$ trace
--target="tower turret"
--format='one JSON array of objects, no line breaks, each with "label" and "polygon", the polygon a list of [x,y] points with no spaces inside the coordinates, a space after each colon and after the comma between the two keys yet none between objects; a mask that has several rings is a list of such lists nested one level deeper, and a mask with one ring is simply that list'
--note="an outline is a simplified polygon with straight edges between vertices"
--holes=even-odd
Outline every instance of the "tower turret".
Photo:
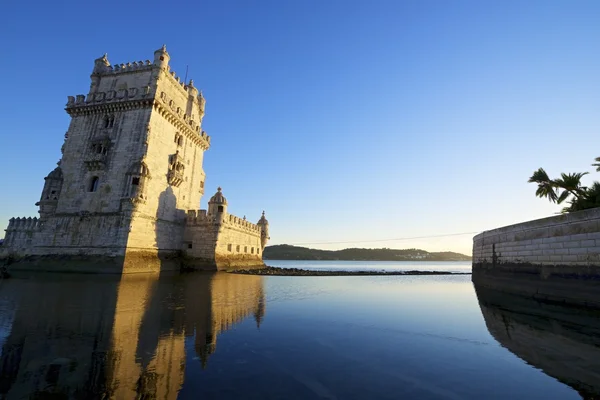
[{"label": "tower turret", "polygon": [[227,201],[222,192],[221,187],[218,187],[217,192],[211,198],[208,203],[208,215],[214,217],[220,221],[223,219],[227,212]]},{"label": "tower turret", "polygon": [[35,204],[39,207],[40,220],[44,220],[55,213],[63,182],[63,174],[60,166],[58,166],[44,178],[45,180],[44,186],[40,200],[40,201]]},{"label": "tower turret", "polygon": [[105,54],[101,57],[94,60],[94,67],[92,73],[90,77],[91,78],[90,91],[89,93],[96,93],[98,88],[99,83],[101,78],[100,75],[106,71],[110,67],[110,63],[107,58],[107,54]]},{"label": "tower turret", "polygon": [[154,64],[160,67],[160,68],[167,69],[170,58],[170,57],[166,49],[166,45],[163,45],[162,47],[154,52]]},{"label": "tower turret", "polygon": [[199,92],[198,89],[194,86],[194,82],[191,78],[189,82],[186,86],[186,88],[191,98],[192,97],[196,98],[199,94]]},{"label": "tower turret", "polygon": [[269,225],[268,221],[265,216],[265,212],[263,211],[260,219],[257,224],[260,227],[261,231],[261,245],[263,251],[269,239],[270,239],[269,234]]},{"label": "tower turret", "polygon": [[200,111],[201,113],[200,118],[201,120],[204,115],[206,101],[204,97],[202,92],[200,90],[199,96],[198,94],[198,99]]}]

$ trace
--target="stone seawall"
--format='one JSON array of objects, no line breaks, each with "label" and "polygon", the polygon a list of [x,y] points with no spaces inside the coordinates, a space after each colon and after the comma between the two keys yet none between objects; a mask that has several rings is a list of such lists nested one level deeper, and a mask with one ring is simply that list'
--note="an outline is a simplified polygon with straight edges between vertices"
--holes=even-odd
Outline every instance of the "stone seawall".
[{"label": "stone seawall", "polygon": [[565,214],[508,226],[484,232],[473,238],[473,282],[500,290],[530,296],[544,301],[574,304],[600,308],[600,208]]}]

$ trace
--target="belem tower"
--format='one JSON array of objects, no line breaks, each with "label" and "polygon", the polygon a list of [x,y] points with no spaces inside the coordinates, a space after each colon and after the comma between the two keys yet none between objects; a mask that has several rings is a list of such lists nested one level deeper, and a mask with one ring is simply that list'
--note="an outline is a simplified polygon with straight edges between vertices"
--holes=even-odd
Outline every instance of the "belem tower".
[{"label": "belem tower", "polygon": [[269,237],[269,226],[264,213],[256,224],[227,213],[228,203],[220,188],[209,201],[207,210],[198,210],[204,190],[203,154],[210,146],[210,137],[201,129],[206,101],[192,81],[182,82],[169,67],[169,54],[164,46],[154,52],[154,61],[110,65],[106,55],[95,60],[88,95],[69,96],[66,109],[71,121],[61,149],[62,155],[57,167],[47,175],[39,203],[39,218],[11,218],[7,228],[4,242],[0,249],[0,257],[8,261],[12,270],[70,271],[102,273],[126,273],[189,269],[217,269],[263,267],[262,254]]}]

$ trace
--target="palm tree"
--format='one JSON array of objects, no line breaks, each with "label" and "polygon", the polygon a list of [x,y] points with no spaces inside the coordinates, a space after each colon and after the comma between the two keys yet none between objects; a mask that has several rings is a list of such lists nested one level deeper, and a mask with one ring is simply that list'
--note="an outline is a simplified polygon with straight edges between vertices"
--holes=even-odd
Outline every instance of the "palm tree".
[{"label": "palm tree", "polygon": [[576,211],[588,209],[598,207],[600,206],[600,182],[595,181],[590,188],[587,189],[585,195],[575,200],[571,201],[571,206],[566,209],[566,212],[571,211]]},{"label": "palm tree", "polygon": [[583,173],[561,173],[561,178],[554,180],[553,181],[556,187],[563,190],[557,200],[556,199],[557,204],[560,204],[566,200],[570,196],[568,195],[573,195],[575,202],[579,199],[584,197],[587,191],[586,187],[581,186],[581,178],[589,172],[585,172]]},{"label": "palm tree", "polygon": [[[563,213],[600,207],[600,182],[594,182],[590,188],[582,186],[581,178],[589,173],[562,173],[560,178],[556,179],[550,179],[543,168],[538,168],[527,181],[530,183],[537,183],[538,187],[535,195],[541,198],[546,197],[550,201],[560,204],[568,200],[569,206],[562,209]],[[596,157],[594,165],[600,173],[600,157]]]},{"label": "palm tree", "polygon": [[538,188],[535,195],[541,198],[547,197],[549,201],[553,202],[557,202],[558,198],[558,191],[556,187],[556,183],[549,178],[547,174],[543,168],[540,168],[536,171],[535,171],[528,181],[530,183],[538,183]]}]

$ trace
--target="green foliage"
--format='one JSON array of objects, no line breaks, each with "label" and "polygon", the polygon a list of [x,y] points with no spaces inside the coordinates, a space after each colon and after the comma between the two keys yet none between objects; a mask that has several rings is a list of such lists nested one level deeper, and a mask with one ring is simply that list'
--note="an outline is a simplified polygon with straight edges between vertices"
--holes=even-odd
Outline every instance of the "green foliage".
[{"label": "green foliage", "polygon": [[[595,181],[591,188],[582,186],[581,179],[589,172],[577,173],[562,173],[560,178],[551,180],[543,168],[539,168],[532,175],[527,182],[532,183],[537,183],[538,187],[536,191],[536,196],[543,198],[548,198],[549,201],[560,204],[566,201],[571,205],[562,209],[563,213],[583,210],[591,208],[600,207],[600,183]],[[600,171],[600,157],[597,157],[593,166],[597,167],[597,171]]]},{"label": "green foliage", "polygon": [[541,198],[546,197],[552,202],[557,202],[558,196],[554,181],[551,180],[543,168],[539,168],[536,172],[535,170],[533,174],[528,181],[530,183],[537,183],[538,187],[536,191],[536,196]]},{"label": "green foliage", "polygon": [[429,252],[418,249],[388,249],[390,248],[374,249],[350,248],[336,251],[313,249],[302,247],[287,245],[275,245],[265,247],[263,254],[264,259],[291,260],[346,260],[369,261],[468,261],[472,258],[462,254],[450,252]]}]

